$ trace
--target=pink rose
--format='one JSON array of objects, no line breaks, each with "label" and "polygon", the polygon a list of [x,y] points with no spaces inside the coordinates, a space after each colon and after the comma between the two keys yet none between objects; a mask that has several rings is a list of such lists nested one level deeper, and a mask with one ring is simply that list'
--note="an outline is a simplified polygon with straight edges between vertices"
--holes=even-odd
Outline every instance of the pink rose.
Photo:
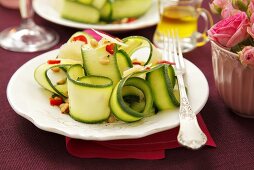
[{"label": "pink rose", "polygon": [[245,65],[249,65],[254,66],[254,47],[250,46],[246,46],[240,53],[240,56],[239,56],[241,63]]},{"label": "pink rose", "polygon": [[249,37],[248,33],[247,32],[247,27],[250,26],[250,23],[246,14],[247,13],[241,12],[235,15],[231,16],[220,21],[209,29],[208,31],[208,35],[211,40],[225,47],[230,48],[236,45]]},{"label": "pink rose", "polygon": [[238,13],[241,13],[241,11],[237,9],[233,8],[232,4],[230,3],[229,3],[222,9],[221,14],[222,18],[227,18],[234,15]]}]

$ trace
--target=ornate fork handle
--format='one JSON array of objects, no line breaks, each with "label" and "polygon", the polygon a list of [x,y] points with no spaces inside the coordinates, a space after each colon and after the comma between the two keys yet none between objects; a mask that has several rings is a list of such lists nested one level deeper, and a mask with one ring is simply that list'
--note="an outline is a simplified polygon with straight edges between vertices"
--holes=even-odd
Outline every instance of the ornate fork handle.
[{"label": "ornate fork handle", "polygon": [[192,149],[197,149],[204,145],[206,143],[207,139],[206,135],[203,133],[198,124],[197,120],[196,115],[193,111],[189,103],[186,92],[184,84],[184,82],[182,74],[177,74],[179,90],[180,92],[180,111],[179,115],[180,123],[180,127],[179,132],[177,138],[179,143],[182,145]]}]

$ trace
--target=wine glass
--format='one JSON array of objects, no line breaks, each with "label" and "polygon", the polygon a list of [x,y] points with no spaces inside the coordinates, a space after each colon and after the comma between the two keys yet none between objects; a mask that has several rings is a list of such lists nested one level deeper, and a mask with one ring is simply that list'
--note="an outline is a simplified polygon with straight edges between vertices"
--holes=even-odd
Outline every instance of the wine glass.
[{"label": "wine glass", "polygon": [[5,49],[12,51],[21,52],[32,52],[44,50],[48,49],[53,46],[59,41],[59,37],[57,33],[53,30],[36,25],[34,21],[33,20],[34,12],[32,6],[32,0],[20,0],[19,3],[20,11],[22,19],[21,22],[20,26],[13,27],[5,29],[5,30],[0,33],[0,46]]}]

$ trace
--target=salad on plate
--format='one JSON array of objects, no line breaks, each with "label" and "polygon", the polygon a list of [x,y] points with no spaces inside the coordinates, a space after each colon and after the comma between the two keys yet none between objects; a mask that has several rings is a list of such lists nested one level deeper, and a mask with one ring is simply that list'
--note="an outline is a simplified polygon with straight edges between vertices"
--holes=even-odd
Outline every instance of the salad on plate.
[{"label": "salad on plate", "polygon": [[140,36],[130,36],[122,39],[114,38],[94,30],[101,38],[97,39],[85,32],[77,32],[71,36],[69,40],[61,46],[58,55],[36,67],[34,71],[34,77],[40,86],[52,92],[52,96],[49,100],[49,107],[59,107],[62,113],[68,114],[74,119],[80,122],[89,123],[97,123],[121,121],[126,122],[133,122],[141,120],[143,118],[152,116],[160,111],[167,110],[173,110],[179,106],[179,95],[175,73],[170,61],[163,60],[163,55],[147,38]]}]

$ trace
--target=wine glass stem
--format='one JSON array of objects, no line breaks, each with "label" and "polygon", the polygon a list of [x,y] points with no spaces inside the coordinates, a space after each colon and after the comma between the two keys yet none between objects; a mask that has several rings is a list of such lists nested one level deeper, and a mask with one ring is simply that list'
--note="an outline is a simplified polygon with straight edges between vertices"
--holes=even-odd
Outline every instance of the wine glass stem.
[{"label": "wine glass stem", "polygon": [[21,22],[22,26],[29,27],[31,27],[35,25],[34,21],[33,20],[34,13],[32,5],[32,0],[20,0],[19,4],[21,16],[22,17],[22,21]]}]

